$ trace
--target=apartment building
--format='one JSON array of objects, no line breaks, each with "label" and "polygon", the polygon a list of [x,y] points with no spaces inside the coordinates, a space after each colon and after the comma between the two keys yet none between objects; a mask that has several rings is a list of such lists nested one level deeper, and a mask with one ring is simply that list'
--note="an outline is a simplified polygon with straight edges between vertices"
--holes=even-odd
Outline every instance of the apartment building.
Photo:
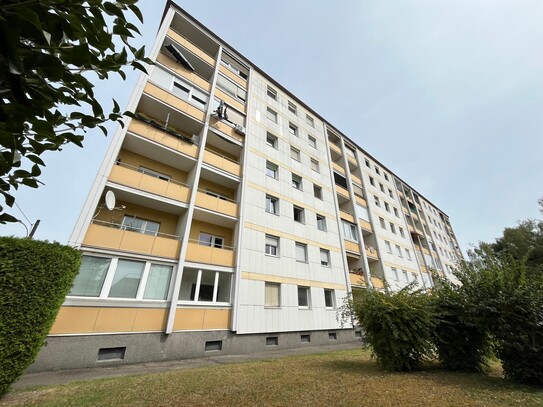
[{"label": "apartment building", "polygon": [[45,347],[31,370],[39,370],[178,359],[221,353],[236,353],[356,340],[359,330],[338,323],[336,311],[353,287],[398,289],[414,281],[421,287],[432,287],[431,268],[448,278],[461,254],[447,215],[340,131],[175,4],[169,2],[150,57],[156,62],[139,81],[127,108],[137,116],[115,133],[69,242],[83,251],[81,270],[55,322]]}]

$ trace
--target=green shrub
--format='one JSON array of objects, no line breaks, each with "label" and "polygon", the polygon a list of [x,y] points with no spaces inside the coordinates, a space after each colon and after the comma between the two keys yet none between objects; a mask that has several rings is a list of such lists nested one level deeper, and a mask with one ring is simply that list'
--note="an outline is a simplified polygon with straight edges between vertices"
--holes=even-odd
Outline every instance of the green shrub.
[{"label": "green shrub", "polygon": [[12,382],[16,380],[33,361],[42,347],[65,297],[68,292],[79,269],[80,255],[78,250],[55,243],[8,237],[0,237],[0,375],[0,395],[5,393]]},{"label": "green shrub", "polygon": [[434,325],[433,308],[430,296],[420,291],[413,291],[409,286],[397,293],[385,293],[373,290],[358,293],[358,297],[354,302],[355,313],[376,358],[384,369],[394,371],[409,371],[419,368],[423,360],[431,354],[432,346],[431,338]]},{"label": "green shrub", "polygon": [[435,308],[436,325],[433,334],[433,339],[442,367],[448,370],[474,372],[484,372],[488,366],[488,362],[492,354],[489,337],[485,329],[478,324],[473,305],[463,294],[462,287],[454,286],[445,281],[441,281],[440,288],[434,290],[433,297]]}]

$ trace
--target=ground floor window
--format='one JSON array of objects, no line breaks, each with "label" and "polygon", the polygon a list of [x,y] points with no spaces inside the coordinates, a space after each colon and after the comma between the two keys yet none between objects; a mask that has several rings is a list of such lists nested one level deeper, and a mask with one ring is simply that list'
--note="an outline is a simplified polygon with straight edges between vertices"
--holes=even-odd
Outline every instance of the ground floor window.
[{"label": "ground floor window", "polygon": [[208,270],[195,269],[185,268],[183,273],[178,300],[183,301],[226,303],[230,303],[231,281],[231,273]]}]

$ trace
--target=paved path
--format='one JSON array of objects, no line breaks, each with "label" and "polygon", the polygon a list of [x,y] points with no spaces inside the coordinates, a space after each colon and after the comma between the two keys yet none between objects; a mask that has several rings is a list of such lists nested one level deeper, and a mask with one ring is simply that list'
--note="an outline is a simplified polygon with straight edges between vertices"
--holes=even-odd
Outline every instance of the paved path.
[{"label": "paved path", "polygon": [[96,379],[153,373],[202,367],[224,364],[240,363],[258,360],[275,359],[290,356],[344,350],[356,349],[362,346],[361,342],[347,344],[312,346],[282,350],[270,350],[244,355],[224,355],[175,361],[155,362],[125,365],[113,367],[101,367],[78,369],[72,369],[24,374],[18,381],[13,384],[11,388],[20,389],[37,386],[57,385],[80,381],[87,381]]}]

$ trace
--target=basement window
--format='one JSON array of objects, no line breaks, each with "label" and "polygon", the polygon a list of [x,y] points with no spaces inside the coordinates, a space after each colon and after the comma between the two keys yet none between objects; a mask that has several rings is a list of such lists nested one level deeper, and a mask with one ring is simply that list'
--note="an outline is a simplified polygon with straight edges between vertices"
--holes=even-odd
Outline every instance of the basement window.
[{"label": "basement window", "polygon": [[100,348],[98,352],[98,361],[119,360],[123,360],[125,355],[126,349],[126,347],[116,347],[114,348]]},{"label": "basement window", "polygon": [[310,334],[302,334],[301,337],[301,342],[304,343],[310,343],[311,341]]},{"label": "basement window", "polygon": [[278,346],[278,338],[277,336],[274,336],[270,337],[266,337],[266,346]]},{"label": "basement window", "polygon": [[219,341],[206,341],[205,344],[205,352],[214,351],[221,351],[222,349],[222,340],[217,340]]}]

